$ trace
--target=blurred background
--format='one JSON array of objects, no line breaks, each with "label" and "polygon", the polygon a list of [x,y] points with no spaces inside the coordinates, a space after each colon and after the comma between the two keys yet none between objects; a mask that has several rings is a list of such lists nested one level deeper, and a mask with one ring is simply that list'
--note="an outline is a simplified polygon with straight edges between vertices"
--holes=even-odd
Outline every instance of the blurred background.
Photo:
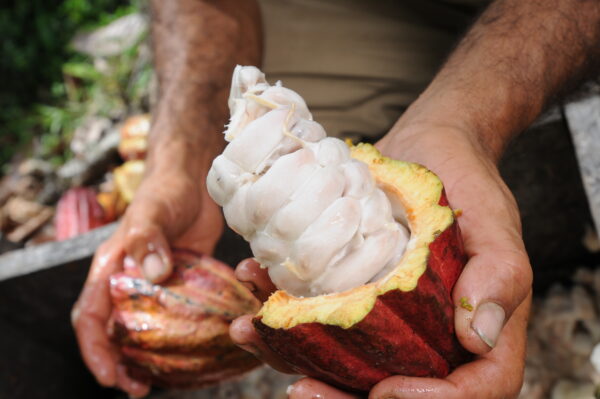
[{"label": "blurred background", "polygon": [[[114,230],[115,222],[126,208],[143,173],[149,116],[158,88],[153,74],[147,4],[140,0],[8,0],[0,8],[0,77],[0,262],[0,398],[117,398],[125,395],[98,386],[81,362],[68,315],[83,283],[95,248]],[[589,179],[598,168],[586,156],[585,149],[599,144],[582,145],[581,130],[598,115],[586,111],[586,104],[597,95],[596,87],[588,87],[582,96],[552,109],[510,146],[500,168],[518,201],[522,213],[524,236],[535,272],[535,304],[530,327],[526,379],[521,398],[593,398],[600,379],[591,359],[600,364],[600,351],[591,356],[600,339],[600,247],[593,215],[600,214],[597,182]],[[293,379],[263,367],[241,380],[194,393],[153,392],[154,398],[285,398],[285,388]],[[247,246],[228,231],[219,247],[217,257],[233,265],[248,253]]]}]

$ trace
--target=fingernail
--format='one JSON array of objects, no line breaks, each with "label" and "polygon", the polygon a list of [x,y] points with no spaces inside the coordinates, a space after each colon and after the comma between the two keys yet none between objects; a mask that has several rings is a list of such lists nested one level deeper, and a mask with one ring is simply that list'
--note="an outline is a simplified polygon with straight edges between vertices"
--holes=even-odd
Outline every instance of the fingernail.
[{"label": "fingernail", "polygon": [[503,308],[497,304],[492,302],[486,302],[477,307],[471,326],[471,327],[475,332],[490,348],[494,348],[505,321],[505,312]]},{"label": "fingernail", "polygon": [[154,282],[159,278],[165,273],[165,266],[161,258],[157,253],[151,253],[146,255],[143,261],[142,268],[143,273],[145,278],[150,281]]}]

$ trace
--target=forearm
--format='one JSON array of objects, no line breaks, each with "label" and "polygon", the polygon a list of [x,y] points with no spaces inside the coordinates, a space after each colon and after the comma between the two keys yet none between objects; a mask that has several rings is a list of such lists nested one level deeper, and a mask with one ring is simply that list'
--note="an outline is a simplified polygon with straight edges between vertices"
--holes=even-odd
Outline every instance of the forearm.
[{"label": "forearm", "polygon": [[398,122],[395,131],[419,131],[422,126],[441,126],[472,133],[482,146],[494,159],[498,159],[508,141],[534,121],[547,104],[553,101],[567,89],[576,85],[597,69],[594,64],[600,59],[600,3],[594,0],[546,0],[540,1],[498,0],[485,11],[458,46],[427,89]]},{"label": "forearm", "polygon": [[209,162],[222,148],[223,142],[222,131],[228,115],[227,103],[231,74],[236,64],[259,64],[261,56],[261,32],[259,11],[256,1],[152,0],[152,34],[156,72],[158,76],[160,91],[159,102],[153,113],[153,127],[150,137],[150,146],[148,158],[150,168],[176,172],[185,171],[194,178],[200,177]]}]

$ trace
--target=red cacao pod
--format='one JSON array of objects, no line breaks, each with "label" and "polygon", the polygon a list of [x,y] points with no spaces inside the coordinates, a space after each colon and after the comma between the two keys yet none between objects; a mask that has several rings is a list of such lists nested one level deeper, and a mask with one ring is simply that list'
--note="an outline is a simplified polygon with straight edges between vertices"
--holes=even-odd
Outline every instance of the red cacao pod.
[{"label": "red cacao pod", "polygon": [[172,276],[160,285],[153,285],[142,278],[134,265],[126,264],[125,272],[113,275],[110,279],[111,296],[114,308],[109,327],[109,333],[120,348],[130,375],[141,380],[150,381],[154,385],[171,388],[184,388],[201,387],[238,375],[255,367],[260,363],[255,357],[239,348],[231,340],[228,333],[230,322],[240,315],[256,313],[260,305],[249,290],[236,280],[231,268],[207,256],[200,256],[187,251],[177,250],[174,254],[175,267]]},{"label": "red cacao pod", "polygon": [[97,200],[95,190],[88,188],[79,187],[71,189],[64,193],[58,203],[55,220],[56,240],[65,240],[87,232],[103,225],[108,222],[105,217],[103,209]]},{"label": "red cacao pod", "polygon": [[428,377],[444,377],[455,367],[468,359],[468,355],[458,342],[454,330],[454,307],[451,295],[453,287],[466,261],[460,232],[453,210],[449,207],[441,181],[430,171],[420,165],[384,158],[373,146],[361,144],[351,149],[353,157],[367,164],[379,187],[385,191],[392,203],[396,201],[405,209],[411,233],[411,239],[402,258],[393,271],[381,280],[339,293],[309,297],[295,297],[284,291],[277,291],[270,297],[253,321],[256,329],[267,345],[289,363],[292,368],[299,373],[318,378],[346,389],[365,391],[386,377],[397,375]]}]

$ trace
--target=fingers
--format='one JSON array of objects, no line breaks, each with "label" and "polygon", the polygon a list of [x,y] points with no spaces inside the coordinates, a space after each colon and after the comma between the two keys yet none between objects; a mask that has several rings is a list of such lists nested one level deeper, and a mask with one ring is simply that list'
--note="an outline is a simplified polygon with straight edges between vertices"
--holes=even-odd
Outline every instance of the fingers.
[{"label": "fingers", "polygon": [[391,398],[406,399],[460,399],[469,398],[492,399],[516,398],[521,388],[525,358],[526,336],[524,332],[527,325],[531,296],[528,296],[517,309],[503,330],[494,350],[472,362],[458,368],[445,379],[420,378],[396,376],[383,380],[373,388],[369,396],[370,399],[387,399]]},{"label": "fingers", "polygon": [[288,388],[288,399],[311,399],[315,398],[324,399],[356,399],[361,397],[358,395],[348,393],[335,388],[320,381],[310,378],[303,378]]},{"label": "fingers", "polygon": [[235,273],[237,279],[246,284],[258,299],[262,302],[266,301],[271,293],[277,289],[269,277],[267,269],[261,269],[259,263],[250,258],[240,262],[236,268]]},{"label": "fingers", "polygon": [[183,248],[211,255],[223,229],[223,222],[220,210],[204,190],[191,189],[186,183],[187,179],[170,179],[169,191],[164,191],[164,187],[163,177],[155,177],[147,181],[136,195],[136,199],[127,211],[124,222],[124,239],[122,244],[127,254],[131,256],[142,271],[146,279],[155,283],[164,281],[171,273],[173,265],[171,246]]},{"label": "fingers", "polygon": [[118,356],[116,348],[111,344],[106,331],[106,327],[112,308],[110,297],[108,281],[109,276],[118,270],[122,254],[114,248],[112,242],[119,239],[117,233],[112,240],[102,245],[95,257],[86,282],[82,292],[72,311],[72,321],[77,337],[83,359],[86,364],[101,385],[108,386],[114,386],[118,380],[115,367]]},{"label": "fingers", "polygon": [[140,398],[148,395],[150,391],[150,386],[146,384],[131,378],[127,373],[125,365],[119,364],[116,369],[117,373],[117,382],[119,387],[130,395],[136,398]]},{"label": "fingers", "polygon": [[485,231],[487,232],[471,238],[465,233],[467,250],[472,255],[454,288],[453,297],[456,306],[455,321],[456,332],[462,345],[468,350],[477,354],[483,354],[494,348],[506,322],[531,291],[532,273],[528,258],[517,235],[511,236],[508,229],[502,230],[498,221],[496,226],[488,226],[483,230],[478,228],[478,232]]},{"label": "fingers", "polygon": [[165,280],[171,273],[173,266],[172,254],[169,245],[162,228],[149,218],[144,221],[140,221],[135,219],[129,220],[125,231],[123,244],[125,252],[131,256],[137,265],[139,265],[144,276],[148,280],[155,283]]},{"label": "fingers", "polygon": [[229,332],[233,342],[245,350],[251,353],[261,360],[280,372],[287,373],[293,373],[293,371],[288,364],[281,359],[274,353],[267,346],[256,332],[252,324],[252,315],[246,315],[238,318],[231,323]]}]

